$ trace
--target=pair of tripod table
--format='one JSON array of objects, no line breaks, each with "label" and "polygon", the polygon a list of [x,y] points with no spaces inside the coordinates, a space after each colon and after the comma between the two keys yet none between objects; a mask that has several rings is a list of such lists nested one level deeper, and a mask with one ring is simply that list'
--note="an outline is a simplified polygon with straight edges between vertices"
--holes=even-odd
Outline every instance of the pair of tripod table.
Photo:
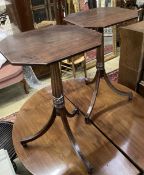
[{"label": "pair of tripod table", "polygon": [[[108,81],[104,69],[104,61],[102,55],[103,46],[101,46],[103,40],[101,34],[95,31],[72,25],[60,26],[62,25],[58,25],[46,28],[10,36],[3,40],[0,45],[2,54],[13,64],[18,65],[46,65],[50,64],[51,80],[51,89],[49,87],[39,91],[29,99],[21,109],[14,125],[13,136],[13,140],[16,151],[20,159],[24,164],[28,170],[34,174],[41,175],[59,175],[63,174],[70,175],[74,174],[78,175],[89,174],[107,174],[108,171],[111,174],[118,165],[113,164],[111,170],[106,162],[116,161],[115,157],[121,160],[122,172],[124,172],[134,174],[142,173],[142,169],[130,159],[126,159],[120,150],[118,150],[105,138],[103,133],[99,130],[93,122],[91,116],[94,106],[98,90],[100,78],[104,76],[106,79],[109,86],[121,95],[124,95],[131,99],[133,94],[124,92],[117,89]],[[98,72],[92,82],[84,79],[76,80],[70,80],[62,84],[59,62],[77,54],[85,52],[98,47],[98,52],[99,58],[97,62],[97,66]],[[86,104],[90,104],[86,113],[81,110]],[[85,97],[85,98],[79,106],[74,103],[75,99],[79,102]],[[93,88],[93,85],[88,85],[96,81],[96,88]],[[102,80],[103,87],[107,89]],[[122,98],[115,97],[118,101]],[[127,164],[127,168],[123,167]],[[121,172],[117,172],[118,175],[121,173]],[[78,142],[76,141],[75,137],[77,138]]]}]

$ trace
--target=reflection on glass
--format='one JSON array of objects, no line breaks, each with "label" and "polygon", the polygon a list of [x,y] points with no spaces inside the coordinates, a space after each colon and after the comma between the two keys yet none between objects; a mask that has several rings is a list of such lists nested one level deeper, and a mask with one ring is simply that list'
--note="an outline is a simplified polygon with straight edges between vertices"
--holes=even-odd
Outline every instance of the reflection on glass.
[{"label": "reflection on glass", "polygon": [[47,19],[46,12],[45,8],[41,9],[38,9],[33,11],[33,14],[34,20],[37,24],[38,23],[42,21]]},{"label": "reflection on glass", "polygon": [[55,20],[55,13],[54,6],[51,6],[51,17],[52,19],[50,20]]},{"label": "reflection on glass", "polygon": [[31,2],[33,6],[40,5],[44,4],[44,0],[31,0]]}]

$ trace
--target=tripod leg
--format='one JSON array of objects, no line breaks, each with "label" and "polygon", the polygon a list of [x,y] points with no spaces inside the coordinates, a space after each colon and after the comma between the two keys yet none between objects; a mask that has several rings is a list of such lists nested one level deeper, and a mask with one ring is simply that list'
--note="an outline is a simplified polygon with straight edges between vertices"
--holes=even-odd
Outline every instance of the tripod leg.
[{"label": "tripod leg", "polygon": [[131,100],[132,100],[133,96],[132,92],[125,92],[120,90],[113,86],[108,77],[107,76],[107,75],[104,71],[104,78],[109,87],[116,93],[122,96],[128,96],[128,99]]},{"label": "tripod leg", "polygon": [[89,161],[87,160],[86,159],[82,153],[81,152],[79,145],[77,144],[75,139],[70,128],[68,121],[66,117],[66,115],[65,111],[62,111],[61,113],[61,117],[65,130],[70,141],[74,150],[77,155],[81,160],[86,168],[88,173],[91,174],[92,174],[94,169],[93,168]]},{"label": "tripod leg", "polygon": [[99,86],[101,75],[101,74],[100,70],[97,70],[96,74],[96,78],[95,87],[92,97],[90,105],[87,111],[86,118],[85,116],[85,121],[88,125],[90,122],[89,121],[91,118],[91,114],[93,110],[94,104],[95,106],[96,99],[98,92]]},{"label": "tripod leg", "polygon": [[21,144],[24,146],[26,146],[27,143],[32,141],[35,140],[40,137],[47,132],[54,122],[56,117],[56,110],[54,107],[51,115],[51,116],[49,120],[42,129],[35,134],[36,135],[30,136],[21,140]]}]

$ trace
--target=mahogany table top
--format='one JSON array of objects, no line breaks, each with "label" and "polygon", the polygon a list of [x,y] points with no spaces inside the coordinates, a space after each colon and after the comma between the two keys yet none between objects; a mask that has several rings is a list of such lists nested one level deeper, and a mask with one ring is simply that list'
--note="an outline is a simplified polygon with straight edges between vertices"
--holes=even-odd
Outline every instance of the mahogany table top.
[{"label": "mahogany table top", "polygon": [[65,18],[65,22],[66,21],[73,24],[83,27],[90,28],[97,28],[102,27],[102,28],[110,26],[121,23],[121,22],[137,18],[138,16],[138,14],[136,10],[133,10],[116,7],[105,7],[103,8],[96,8],[85,11],[82,11],[77,13],[73,13],[69,15]]},{"label": "mahogany table top", "polygon": [[[33,134],[40,129],[47,121],[52,111],[53,103],[52,97],[48,88],[46,88],[39,91],[30,98],[24,105],[20,111],[18,115],[14,124],[13,133],[13,142],[17,153],[19,158],[25,166],[32,174],[39,175],[87,175],[85,168],[82,163],[76,155],[72,148],[68,138],[66,134],[61,121],[59,117],[57,117],[55,122],[48,132],[38,139],[30,143],[28,143],[28,147],[24,148],[20,143],[21,138]],[[92,175],[134,175],[138,174],[138,170],[111,144],[96,128],[91,125],[86,125],[84,121],[84,116],[80,115],[68,119],[71,128],[83,153],[90,162],[91,162],[95,169],[95,173]],[[74,108],[72,104],[66,99],[66,108],[70,111]],[[68,87],[73,91],[74,86]],[[108,90],[107,86],[104,86],[106,92]],[[109,103],[107,107],[111,106]],[[104,84],[102,81],[102,87]],[[82,96],[88,96],[86,94]]]},{"label": "mahogany table top", "polygon": [[[144,141],[143,137],[144,133],[144,108],[142,107],[144,103],[144,98],[137,93],[133,92],[134,97],[133,97],[132,101],[128,101],[128,97],[119,96],[111,90],[103,80],[101,80],[100,86],[98,94],[96,101],[92,114],[92,119],[107,136],[117,145],[140,167],[144,170],[144,153],[143,149]],[[89,86],[85,85],[84,80],[80,79],[81,80],[75,80],[67,81],[64,85],[64,93],[71,102],[84,114],[87,112],[93,92],[94,84]],[[131,90],[119,84],[114,83],[115,87],[122,90],[127,92]],[[78,97],[77,92],[81,92]]]},{"label": "mahogany table top", "polygon": [[27,65],[36,64],[46,65],[51,63],[60,61],[61,60],[94,48],[101,45],[101,34],[97,33],[94,31],[71,25],[58,25],[53,26],[37,30],[30,31],[18,34],[11,36],[9,36],[1,42],[0,43],[0,50],[3,55],[12,63],[15,64],[23,64]]}]

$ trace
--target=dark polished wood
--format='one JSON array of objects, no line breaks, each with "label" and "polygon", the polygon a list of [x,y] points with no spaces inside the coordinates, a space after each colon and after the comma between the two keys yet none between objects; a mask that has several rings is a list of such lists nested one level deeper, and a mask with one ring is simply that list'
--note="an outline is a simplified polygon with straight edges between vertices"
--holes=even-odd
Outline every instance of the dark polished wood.
[{"label": "dark polished wood", "polygon": [[[30,143],[28,147],[24,148],[20,143],[20,140],[30,134],[34,134],[43,127],[50,117],[52,111],[53,105],[53,98],[51,94],[51,90],[50,87],[39,91],[30,98],[24,105],[21,109],[17,118],[14,125],[13,134],[13,140],[15,148],[19,158],[27,169],[33,174],[38,175],[55,175],[53,174],[62,175],[88,175],[81,161],[77,157],[73,150],[62,125],[62,123],[59,117],[57,117],[55,122],[48,132],[38,139]],[[139,173],[137,169],[114,147],[105,137],[92,126],[85,124],[84,120],[84,116],[79,114],[77,117],[71,118],[68,120],[71,128],[84,154],[94,167],[95,170],[94,175],[136,175]],[[68,100],[64,100],[66,101],[66,106],[69,111],[72,111],[74,107]],[[87,95],[82,92],[78,95],[83,96]],[[75,83],[70,89],[73,91]],[[81,104],[85,104],[84,102]]]},{"label": "dark polished wood", "polygon": [[79,13],[73,13],[67,16],[64,20],[68,22],[82,27],[91,28],[102,28],[110,26],[121,23],[121,22],[137,18],[138,16],[138,14],[136,10],[125,9],[117,7],[107,7],[103,8],[99,8],[91,9],[87,11],[77,12]]},{"label": "dark polished wood", "polygon": [[[101,45],[101,34],[85,29],[75,26],[55,26],[57,25],[51,27],[35,31],[30,31],[22,34],[9,37],[2,42],[2,53],[11,63],[16,64],[40,64],[44,65],[50,64],[51,80],[52,91],[53,99],[53,107],[52,112],[49,119],[42,128],[35,133],[31,135],[30,134],[26,137],[21,139],[20,143],[25,147],[29,146],[28,143],[36,140],[43,136],[46,132],[50,130],[54,123],[56,118],[60,116],[63,125],[72,147],[78,158],[80,159],[88,174],[92,174],[94,169],[93,167],[82,152],[73,134],[68,121],[68,117],[72,118],[78,113],[78,109],[74,109],[70,113],[65,106],[65,101],[63,93],[63,88],[60,70],[59,63],[57,63],[63,59],[79,54],[90,49],[95,48]],[[12,47],[11,43],[15,44],[15,47]]]},{"label": "dark polished wood", "polygon": [[[82,115],[86,115],[87,111],[89,107],[90,102],[93,95],[93,92],[95,88],[95,81],[93,84],[87,85],[85,83],[85,79],[81,78],[83,79],[76,79],[64,82],[63,85],[64,89],[64,93],[67,98],[84,114]],[[113,93],[113,91],[107,85],[107,89],[106,86],[106,82],[102,79],[100,83],[99,90],[97,97],[99,99],[94,106],[92,113],[92,120],[95,115],[96,118],[99,117],[99,111],[101,111],[101,109],[110,105],[111,104],[115,104],[115,101],[120,100],[118,101],[123,100],[127,103],[131,103],[131,101],[129,101],[128,102],[127,97],[121,96],[117,96],[117,94]],[[129,91],[131,91],[127,88],[122,88],[123,86],[117,86],[116,82],[112,85],[116,85],[116,87],[119,87],[120,90]],[[80,92],[78,97],[76,94],[79,91]],[[103,85],[103,86],[101,85],[102,83]],[[104,95],[101,94],[105,93],[104,94]],[[99,105],[100,104],[102,105]]]},{"label": "dark polished wood", "polygon": [[[142,107],[144,103],[144,99],[137,93],[133,92],[134,96],[132,101],[127,101],[127,97],[118,96],[111,91],[106,84],[103,79],[100,84],[99,92],[97,96],[97,102],[93,109],[92,116],[92,120],[100,129],[103,132],[119,147],[138,168],[139,170],[143,171],[144,167],[144,154],[143,150],[144,140],[142,139],[144,134],[144,108]],[[72,103],[85,115],[86,115],[93,92],[95,84],[87,86],[85,85],[85,81],[81,79],[82,80],[78,80],[68,81],[64,84],[64,92],[66,97],[71,100]],[[128,91],[128,88],[118,84],[114,83],[115,86],[123,91]],[[76,91],[81,92],[78,97]]]},{"label": "dark polished wood", "polygon": [[120,27],[121,45],[120,54],[119,73],[119,77],[118,81],[122,84],[134,90],[137,90],[138,92],[138,83],[142,80],[143,76],[142,75],[144,67],[144,21],[138,23],[129,25],[121,28]]},{"label": "dark polished wood", "polygon": [[20,0],[22,1],[16,0],[6,0],[12,3],[7,7],[8,14],[10,17],[11,22],[13,22],[17,25],[18,25],[19,28],[22,32],[34,29],[33,21],[32,16],[30,4],[30,1],[28,0]]},{"label": "dark polished wood", "polygon": [[1,42],[0,41],[0,46],[2,54],[12,63],[15,64],[27,64],[25,65],[38,64],[45,65],[65,59],[74,55],[78,53],[82,53],[83,52],[90,49],[95,48],[101,44],[101,36],[100,34],[93,31],[82,28],[76,26],[68,25],[69,26],[61,25],[57,25],[37,30],[30,31],[15,35],[11,36],[9,36]]},{"label": "dark polished wood", "polygon": [[132,98],[132,93],[130,92],[125,92],[121,91],[113,86],[109,80],[106,73],[105,69],[104,60],[104,27],[112,26],[113,25],[118,24],[125,21],[137,18],[138,15],[136,11],[127,9],[124,9],[116,7],[107,7],[105,8],[99,8],[73,14],[67,15],[69,16],[65,18],[65,21],[82,27],[95,29],[95,30],[99,31],[102,35],[102,43],[100,47],[98,48],[97,49],[97,60],[96,65],[97,71],[92,81],[86,80],[86,83],[89,84],[95,82],[95,87],[92,99],[90,105],[88,109],[85,117],[87,122],[89,122],[89,119],[91,119],[92,110],[93,110],[99,88],[100,79],[103,78],[104,78],[107,84],[113,91],[119,95],[126,96],[128,96],[128,100],[131,100]]}]

